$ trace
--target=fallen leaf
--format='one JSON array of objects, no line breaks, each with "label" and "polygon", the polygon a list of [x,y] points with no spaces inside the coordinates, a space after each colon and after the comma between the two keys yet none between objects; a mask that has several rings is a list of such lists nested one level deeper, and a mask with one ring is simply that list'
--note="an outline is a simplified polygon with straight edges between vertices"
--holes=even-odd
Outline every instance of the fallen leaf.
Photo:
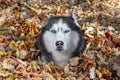
[{"label": "fallen leaf", "polygon": [[99,78],[102,78],[103,77],[102,73],[98,70],[96,70],[96,73]]},{"label": "fallen leaf", "polygon": [[91,79],[95,79],[96,78],[95,73],[95,67],[92,67],[89,71],[91,72],[89,74]]},{"label": "fallen leaf", "polygon": [[109,39],[111,38],[111,36],[109,32],[105,32],[106,37]]},{"label": "fallen leaf", "polygon": [[9,74],[11,75],[7,78],[5,79],[8,80],[15,80],[17,76],[15,73],[11,73],[13,74]]},{"label": "fallen leaf", "polygon": [[0,16],[0,27],[6,23],[6,18],[7,18],[6,14],[2,14],[4,15]]},{"label": "fallen leaf", "polygon": [[1,43],[4,39],[4,38],[1,34],[0,36],[0,41]]},{"label": "fallen leaf", "polygon": [[73,57],[75,58],[71,58],[70,61],[70,65],[73,66],[77,66],[79,63],[80,58],[78,57]]},{"label": "fallen leaf", "polygon": [[5,55],[3,56],[10,54],[8,52],[0,51],[0,55]]}]

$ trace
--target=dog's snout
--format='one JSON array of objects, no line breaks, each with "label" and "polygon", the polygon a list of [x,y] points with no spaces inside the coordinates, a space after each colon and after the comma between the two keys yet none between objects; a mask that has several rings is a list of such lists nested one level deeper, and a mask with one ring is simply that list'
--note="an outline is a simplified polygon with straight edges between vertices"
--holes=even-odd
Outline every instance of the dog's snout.
[{"label": "dog's snout", "polygon": [[57,41],[56,44],[56,46],[63,46],[64,45],[63,41]]},{"label": "dog's snout", "polygon": [[63,49],[64,42],[62,41],[57,41],[56,44],[56,48],[58,51],[62,51]]}]

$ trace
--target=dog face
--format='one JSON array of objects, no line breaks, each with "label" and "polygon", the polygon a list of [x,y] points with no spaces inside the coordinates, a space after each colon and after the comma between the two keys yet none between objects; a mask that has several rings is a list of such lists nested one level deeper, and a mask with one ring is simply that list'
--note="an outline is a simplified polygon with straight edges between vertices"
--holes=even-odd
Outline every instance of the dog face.
[{"label": "dog face", "polygon": [[65,21],[64,23],[64,20],[60,18],[61,19],[56,20],[58,21],[54,23],[51,28],[44,33],[43,39],[46,47],[49,52],[53,53],[58,52],[63,53],[67,53],[67,52],[71,53],[73,50],[74,49],[77,47],[77,42],[78,44],[79,37],[77,33],[78,32],[73,31],[70,27]]},{"label": "dog face", "polygon": [[73,56],[78,55],[83,46],[83,42],[82,33],[80,29],[80,27],[75,18],[73,14],[72,16],[55,16],[50,18],[46,24],[42,29],[42,31],[40,37],[38,41],[37,48],[41,49],[42,53],[43,52],[41,56],[42,57],[42,61],[51,61],[51,60],[55,61],[55,63],[59,65],[68,63],[69,62],[69,58]]},{"label": "dog face", "polygon": [[[62,19],[59,19],[57,23],[53,24],[52,28],[50,29],[44,37],[45,40],[47,38],[48,41],[49,39],[51,43],[46,42],[48,43],[46,45],[53,47],[53,50],[56,51],[62,52],[68,50],[70,48],[71,44],[72,37],[71,36],[71,30],[66,23],[63,23]],[[47,36],[49,37],[46,37]]]}]

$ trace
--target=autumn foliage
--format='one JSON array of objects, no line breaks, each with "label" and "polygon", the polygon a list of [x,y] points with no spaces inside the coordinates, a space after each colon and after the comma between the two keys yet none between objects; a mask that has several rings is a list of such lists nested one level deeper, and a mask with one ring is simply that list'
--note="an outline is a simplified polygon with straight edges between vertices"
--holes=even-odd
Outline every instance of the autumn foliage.
[{"label": "autumn foliage", "polygon": [[[92,80],[90,79],[97,80],[119,80],[120,78],[120,1],[118,0],[0,0],[0,80]],[[41,31],[42,26],[46,23],[47,20],[50,15],[61,15],[66,16],[70,14],[72,12],[74,12],[81,27],[83,32],[85,41],[86,43],[83,52],[79,54],[81,55],[79,57],[71,58],[70,60],[70,64],[64,65],[66,66],[60,67],[56,66],[54,62],[46,63],[48,64],[43,64],[38,56],[39,51],[35,49],[34,43],[36,42],[37,38]]]}]

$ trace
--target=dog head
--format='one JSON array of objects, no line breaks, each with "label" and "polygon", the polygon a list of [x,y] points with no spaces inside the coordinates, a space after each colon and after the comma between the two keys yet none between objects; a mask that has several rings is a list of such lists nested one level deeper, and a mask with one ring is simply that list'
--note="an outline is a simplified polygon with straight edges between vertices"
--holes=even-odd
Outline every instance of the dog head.
[{"label": "dog head", "polygon": [[67,53],[71,53],[75,51],[75,50],[78,46],[79,42],[81,39],[80,35],[81,35],[80,27],[74,15],[72,13],[71,16],[60,16],[50,17],[46,25],[45,26],[44,28],[43,26],[42,33],[42,41],[44,45],[48,52],[54,53],[55,52]]}]

